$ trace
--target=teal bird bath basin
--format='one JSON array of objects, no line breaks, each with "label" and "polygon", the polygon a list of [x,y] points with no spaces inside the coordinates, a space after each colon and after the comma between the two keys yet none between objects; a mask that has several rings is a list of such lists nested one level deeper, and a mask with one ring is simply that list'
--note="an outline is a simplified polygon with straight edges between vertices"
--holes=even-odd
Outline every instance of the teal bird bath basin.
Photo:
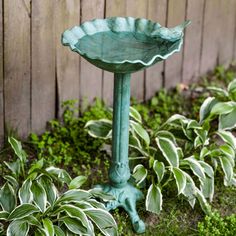
[{"label": "teal bird bath basin", "polygon": [[175,52],[179,52],[183,43],[183,30],[191,21],[187,21],[182,24],[170,29],[146,19],[137,19],[130,17],[112,17],[112,18],[92,20],[67,30],[62,35],[62,44],[71,48],[71,50],[78,53],[88,61],[94,65],[100,68],[114,73],[113,121],[112,138],[112,158],[109,173],[109,183],[97,186],[105,192],[113,195],[116,199],[108,202],[106,206],[109,211],[118,207],[123,207],[128,213],[131,219],[134,229],[137,233],[141,233],[145,232],[145,225],[138,215],[135,202],[143,198],[142,192],[129,183],[130,171],[128,159],[129,121],[130,91],[130,83],[131,73],[147,68],[158,62],[166,59]]}]

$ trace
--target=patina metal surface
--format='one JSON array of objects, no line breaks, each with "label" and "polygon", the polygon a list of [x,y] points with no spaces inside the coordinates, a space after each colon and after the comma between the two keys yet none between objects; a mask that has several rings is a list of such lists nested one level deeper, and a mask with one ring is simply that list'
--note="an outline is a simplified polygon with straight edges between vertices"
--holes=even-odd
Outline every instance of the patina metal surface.
[{"label": "patina metal surface", "polygon": [[171,29],[166,28],[157,23],[144,19],[137,19],[130,17],[114,17],[105,19],[97,19],[84,23],[80,26],[76,26],[64,32],[62,36],[62,43],[78,53],[91,63],[100,68],[114,73],[113,121],[112,154],[111,166],[109,172],[109,183],[97,186],[104,191],[113,195],[116,199],[106,204],[108,210],[114,209],[118,207],[123,207],[128,213],[131,219],[134,229],[138,233],[143,233],[145,230],[145,224],[139,217],[136,210],[136,201],[142,199],[143,195],[140,190],[131,185],[128,181],[130,177],[130,172],[128,159],[129,121],[130,89],[130,73],[144,69],[154,64],[167,58],[174,53],[180,51],[183,41],[183,29],[191,22],[187,21],[182,24]]}]

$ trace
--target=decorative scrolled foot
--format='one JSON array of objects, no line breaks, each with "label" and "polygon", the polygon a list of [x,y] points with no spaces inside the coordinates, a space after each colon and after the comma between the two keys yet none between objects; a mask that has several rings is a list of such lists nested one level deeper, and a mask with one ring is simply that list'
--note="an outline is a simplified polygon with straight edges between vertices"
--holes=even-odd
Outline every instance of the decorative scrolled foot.
[{"label": "decorative scrolled foot", "polygon": [[136,207],[136,203],[137,201],[142,199],[144,197],[143,196],[142,192],[130,184],[128,182],[124,187],[120,188],[117,188],[108,184],[101,185],[97,185],[96,188],[98,188],[109,194],[113,195],[115,198],[115,200],[110,201],[106,203],[106,207],[108,211],[113,210],[117,208],[118,207],[122,207],[129,215],[130,216],[133,227],[136,233],[140,234],[145,232],[145,225],[143,221],[140,218],[137,212]]}]

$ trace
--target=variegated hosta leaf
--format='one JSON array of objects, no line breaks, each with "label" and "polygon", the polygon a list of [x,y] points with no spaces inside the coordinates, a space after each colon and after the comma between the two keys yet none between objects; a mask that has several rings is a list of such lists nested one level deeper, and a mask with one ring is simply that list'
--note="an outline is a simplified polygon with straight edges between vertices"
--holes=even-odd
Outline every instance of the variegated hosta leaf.
[{"label": "variegated hosta leaf", "polygon": [[13,188],[13,189],[17,190],[19,186],[19,184],[15,177],[14,177],[10,175],[4,175],[3,178],[8,181]]},{"label": "variegated hosta leaf", "polygon": [[108,139],[112,137],[112,121],[107,119],[101,119],[99,120],[91,120],[86,123],[85,128],[89,130],[88,131],[89,135],[93,137],[98,138]]},{"label": "variegated hosta leaf", "polygon": [[200,108],[200,123],[202,123],[210,114],[212,108],[217,102],[216,98],[212,97],[208,97],[202,104]]},{"label": "variegated hosta leaf", "polygon": [[38,170],[42,169],[44,164],[44,160],[42,159],[40,159],[40,160],[36,162],[36,163],[32,165],[28,172],[28,174],[29,174],[37,170]]},{"label": "variegated hosta leaf", "polygon": [[77,202],[88,199],[92,197],[91,193],[90,193],[87,191],[79,189],[73,189],[68,191],[63,194],[62,195],[57,201],[57,203],[62,202]]},{"label": "variegated hosta leaf", "polygon": [[202,167],[203,168],[206,175],[208,175],[208,177],[213,178],[214,178],[214,171],[212,167],[207,163],[203,161],[198,161],[198,162]]},{"label": "variegated hosta leaf", "polygon": [[20,142],[14,138],[12,137],[8,137],[8,141],[10,144],[15,153],[19,158],[22,164],[24,164],[26,162],[26,158],[27,156],[25,152],[22,148],[21,142]]},{"label": "variegated hosta leaf", "polygon": [[227,89],[230,95],[231,94],[235,94],[236,92],[236,77],[234,80],[229,83]]},{"label": "variegated hosta leaf", "polygon": [[185,172],[178,168],[174,167],[173,167],[172,171],[174,175],[174,179],[175,178],[178,190],[178,195],[182,193],[183,193],[184,190],[186,186],[186,179]]},{"label": "variegated hosta leaf", "polygon": [[130,117],[131,117],[136,121],[140,123],[142,123],[142,119],[140,114],[136,109],[131,106],[130,107],[130,112],[129,113]]},{"label": "variegated hosta leaf", "polygon": [[227,156],[231,158],[233,167],[235,166],[235,159],[234,161],[235,157],[235,151],[230,145],[226,144],[223,145],[219,147],[221,148],[219,148],[222,153]]},{"label": "variegated hosta leaf", "polygon": [[[58,220],[60,221],[65,224],[65,225],[68,229],[71,232],[77,235],[88,235],[88,232],[86,228],[82,225],[81,221],[76,218],[66,217],[64,217]],[[89,234],[92,236],[95,234]]]},{"label": "variegated hosta leaf", "polygon": [[212,202],[214,193],[214,177],[210,177],[206,176],[206,178],[201,181],[200,187],[201,191],[205,198],[208,198],[210,202]]},{"label": "variegated hosta leaf", "polygon": [[164,176],[165,170],[165,166],[163,162],[158,162],[160,161],[155,160],[153,164],[153,168],[157,176],[158,182],[159,183],[160,183]]},{"label": "variegated hosta leaf", "polygon": [[157,144],[158,147],[169,164],[174,167],[178,167],[179,165],[179,158],[177,148],[171,140],[166,138],[161,137],[157,137],[155,140]]},{"label": "variegated hosta leaf", "polygon": [[33,200],[33,194],[31,190],[32,182],[30,179],[28,179],[24,181],[18,193],[20,201],[21,204],[26,203],[31,203]]},{"label": "variegated hosta leaf", "polygon": [[63,230],[58,226],[54,225],[54,230],[55,236],[66,236]]},{"label": "variegated hosta leaf", "polygon": [[226,114],[231,113],[235,106],[234,103],[230,101],[231,102],[220,102],[214,105],[211,110],[211,115],[215,115]]},{"label": "variegated hosta leaf", "polygon": [[5,211],[0,211],[0,220],[7,220],[8,216],[9,216],[9,212]]},{"label": "variegated hosta leaf", "polygon": [[146,179],[148,171],[147,170],[143,165],[139,164],[133,169],[133,177],[135,178],[137,185],[139,185]]},{"label": "variegated hosta leaf", "polygon": [[151,185],[148,190],[145,202],[146,210],[147,210],[154,213],[159,214],[161,212],[162,208],[162,195],[161,190],[158,185],[152,184]]},{"label": "variegated hosta leaf", "polygon": [[162,126],[169,125],[175,125],[173,126],[178,125],[182,125],[183,123],[186,124],[188,123],[188,119],[184,116],[177,114],[175,114],[169,118]]},{"label": "variegated hosta leaf", "polygon": [[63,169],[58,168],[51,166],[47,168],[46,171],[53,177],[58,181],[62,182],[63,183],[67,183],[65,184],[69,185],[72,179],[71,178],[71,177],[68,172]]},{"label": "variegated hosta leaf", "polygon": [[117,236],[118,234],[117,229],[117,225],[114,219],[110,213],[105,210],[92,208],[90,209],[85,209],[84,212],[90,220],[94,221],[93,222],[98,228],[105,236]]},{"label": "variegated hosta leaf", "polygon": [[131,129],[133,129],[138,136],[142,139],[143,139],[147,146],[149,146],[150,142],[150,138],[149,135],[145,129],[138,123],[132,120],[130,120],[130,125]]},{"label": "variegated hosta leaf", "polygon": [[184,158],[184,162],[186,162],[189,166],[190,168],[197,177],[198,175],[198,177],[200,181],[205,178],[205,173],[204,169],[199,162],[195,159],[193,158],[195,157],[190,157],[185,159]]},{"label": "variegated hosta leaf", "polygon": [[222,140],[228,144],[234,149],[236,149],[236,139],[232,133],[228,131],[220,130],[216,133],[222,138]]},{"label": "variegated hosta leaf", "polygon": [[207,88],[207,89],[212,91],[216,93],[218,95],[222,97],[227,97],[228,96],[228,92],[225,90],[221,88],[210,86],[208,87]]},{"label": "variegated hosta leaf", "polygon": [[176,144],[176,140],[175,137],[171,132],[162,130],[163,131],[158,131],[156,134],[157,137],[160,137],[169,139],[175,144]]},{"label": "variegated hosta leaf", "polygon": [[15,208],[10,214],[8,218],[8,220],[12,220],[21,219],[25,217],[29,216],[34,213],[37,212],[39,212],[39,208],[35,206],[32,204],[25,203],[25,204],[20,205]]},{"label": "variegated hosta leaf", "polygon": [[202,193],[197,187],[196,189],[196,196],[200,204],[201,208],[204,212],[204,213],[208,215],[211,214],[211,208],[209,204]]},{"label": "variegated hosta leaf", "polygon": [[69,189],[74,189],[79,188],[86,182],[87,178],[88,177],[82,176],[78,176],[73,179],[72,180],[69,185]]},{"label": "variegated hosta leaf", "polygon": [[228,130],[230,130],[236,127],[236,118],[235,120],[236,114],[236,106],[234,106],[234,109],[229,113],[220,115],[219,118],[219,126],[218,124],[219,129]]},{"label": "variegated hosta leaf", "polygon": [[54,227],[52,221],[48,218],[46,218],[42,220],[44,228],[44,230],[46,234],[46,236],[54,236]]},{"label": "variegated hosta leaf", "polygon": [[33,200],[34,202],[39,208],[42,212],[45,212],[46,208],[47,199],[47,195],[45,190],[42,185],[38,180],[36,180],[32,183],[31,190],[33,194]]},{"label": "variegated hosta leaf", "polygon": [[219,156],[221,166],[225,175],[225,177],[226,183],[230,183],[233,177],[234,172],[233,171],[233,167],[231,163],[231,159],[230,161],[231,158],[227,156],[221,156],[220,158]]},{"label": "variegated hosta leaf", "polygon": [[86,230],[88,234],[92,234],[92,229],[90,227],[89,221],[86,215],[83,210],[76,206],[71,205],[67,204],[68,205],[63,205],[61,208],[61,210],[65,211],[69,217],[78,219],[82,224],[83,226]]},{"label": "variegated hosta leaf", "polygon": [[205,159],[203,158],[211,153],[208,149],[207,147],[203,147],[201,150],[200,155],[200,159]]},{"label": "variegated hosta leaf", "polygon": [[51,179],[47,176],[45,175],[41,175],[43,176],[40,176],[39,180],[44,189],[45,189],[47,197],[47,200],[51,206],[54,204],[57,198],[58,194],[58,192],[56,188]]},{"label": "variegated hosta leaf", "polygon": [[183,195],[188,199],[188,201],[192,208],[194,208],[194,207],[196,200],[196,187],[194,182],[191,176],[185,172],[186,180],[186,185],[183,191]]},{"label": "variegated hosta leaf", "polygon": [[16,194],[14,190],[10,184],[6,182],[0,190],[0,204],[3,210],[6,211],[10,213],[16,206],[16,202],[17,202],[16,198]]},{"label": "variegated hosta leaf", "polygon": [[27,222],[24,222],[20,220],[16,220],[11,222],[7,229],[7,236],[27,236],[29,231],[29,226]]},{"label": "variegated hosta leaf", "polygon": [[89,194],[90,192],[93,196],[93,197],[101,199],[103,201],[108,201],[115,200],[115,197],[113,195],[103,192],[102,189],[98,188],[94,188],[94,189],[89,190]]}]

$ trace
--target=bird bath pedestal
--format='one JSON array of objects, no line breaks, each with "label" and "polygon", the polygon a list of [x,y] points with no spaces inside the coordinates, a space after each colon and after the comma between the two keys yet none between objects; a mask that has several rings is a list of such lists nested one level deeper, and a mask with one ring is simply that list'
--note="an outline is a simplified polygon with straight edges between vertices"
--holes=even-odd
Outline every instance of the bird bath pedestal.
[{"label": "bird bath pedestal", "polygon": [[143,233],[145,230],[145,223],[140,219],[136,209],[136,202],[144,197],[142,192],[128,182],[130,175],[130,171],[128,157],[129,135],[129,117],[130,95],[130,83],[131,73],[144,69],[156,63],[165,59],[174,53],[180,51],[183,40],[183,30],[189,21],[184,22],[183,24],[171,29],[166,28],[157,23],[144,19],[137,19],[130,17],[115,17],[104,19],[97,19],[89,21],[65,31],[62,36],[62,41],[63,45],[69,46],[72,50],[78,53],[91,63],[100,68],[114,73],[113,121],[112,138],[112,156],[111,165],[109,171],[109,184],[98,185],[103,191],[114,196],[115,200],[108,202],[106,206],[108,210],[111,210],[120,207],[124,208],[128,213],[131,219],[134,229],[138,233]]}]

